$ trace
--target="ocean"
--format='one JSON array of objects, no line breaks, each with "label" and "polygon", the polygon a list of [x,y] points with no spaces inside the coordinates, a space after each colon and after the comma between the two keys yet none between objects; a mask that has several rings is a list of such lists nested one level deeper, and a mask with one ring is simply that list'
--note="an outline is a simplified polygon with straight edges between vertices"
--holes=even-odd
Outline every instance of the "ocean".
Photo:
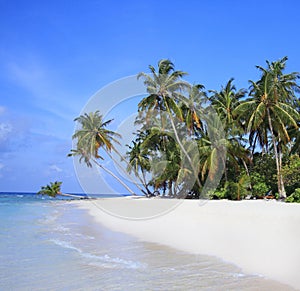
[{"label": "ocean", "polygon": [[113,232],[97,223],[88,214],[85,210],[78,208],[68,200],[64,200],[44,197],[28,193],[0,193],[0,291],[23,290],[109,290],[231,290],[295,290],[287,286],[254,274],[245,274],[238,267],[212,257],[189,254],[156,244],[142,242],[125,234]]}]

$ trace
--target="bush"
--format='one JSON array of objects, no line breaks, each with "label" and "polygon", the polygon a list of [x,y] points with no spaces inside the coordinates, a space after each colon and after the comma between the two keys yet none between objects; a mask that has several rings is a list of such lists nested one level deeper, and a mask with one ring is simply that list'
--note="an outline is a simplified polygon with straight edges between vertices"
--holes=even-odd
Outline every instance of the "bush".
[{"label": "bush", "polygon": [[220,199],[239,200],[243,199],[247,196],[248,192],[248,188],[250,184],[250,180],[248,176],[247,175],[243,175],[239,177],[238,182],[228,181],[225,183],[224,187],[218,189],[209,195],[211,199]]},{"label": "bush", "polygon": [[217,189],[209,195],[210,199],[215,199],[213,200],[220,199],[226,199],[227,192],[225,188],[219,188],[221,189]]},{"label": "bush", "polygon": [[291,156],[290,156],[287,162],[283,167],[281,172],[283,176],[284,181],[287,194],[292,194],[294,190],[300,187],[300,159],[299,155],[293,155]]},{"label": "bush", "polygon": [[269,187],[267,185],[264,181],[264,177],[260,176],[258,173],[255,173],[251,174],[252,195],[253,197],[258,198],[263,198],[268,191],[269,191]]},{"label": "bush", "polygon": [[285,202],[292,203],[300,203],[300,188],[297,188],[291,195],[286,198]]},{"label": "bush", "polygon": [[[278,191],[277,186],[277,176],[275,159],[272,154],[263,154],[265,155],[258,154],[254,154],[253,165],[250,169],[251,182],[252,186],[262,183],[266,185],[268,189],[262,184],[257,186],[257,192],[252,196],[259,198],[265,195],[264,194],[270,190],[274,193]],[[264,190],[265,188],[265,192],[263,192]],[[260,190],[258,189],[263,188]]]}]

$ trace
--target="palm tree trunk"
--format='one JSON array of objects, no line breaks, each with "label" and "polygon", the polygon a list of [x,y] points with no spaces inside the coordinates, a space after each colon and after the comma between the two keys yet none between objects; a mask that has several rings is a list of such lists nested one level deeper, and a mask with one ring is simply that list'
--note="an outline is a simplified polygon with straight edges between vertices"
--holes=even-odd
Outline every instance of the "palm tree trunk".
[{"label": "palm tree trunk", "polygon": [[[250,179],[250,175],[248,167],[244,159],[241,159],[246,172],[246,174]],[[249,187],[252,194],[252,185],[250,182]]]},{"label": "palm tree trunk", "polygon": [[59,192],[61,193],[58,193],[58,195],[69,197],[78,198],[82,198],[86,199],[89,197],[80,195],[76,195],[64,193]]},{"label": "palm tree trunk", "polygon": [[247,176],[250,176],[248,167],[244,159],[241,159],[243,165],[245,169]]},{"label": "palm tree trunk", "polygon": [[284,198],[286,198],[286,193],[283,179],[282,172],[282,151],[281,146],[279,141],[278,150],[279,160],[280,176],[280,182],[283,195]]},{"label": "palm tree trunk", "polygon": [[[126,168],[125,170],[119,162],[114,159],[112,155],[109,151],[105,150],[105,151],[109,156],[120,168],[123,172],[130,180],[141,192],[145,194],[146,193],[134,179],[132,179],[132,178],[126,170]],[[129,165],[129,162],[119,153],[113,145],[112,147],[113,149],[120,158],[128,165]],[[145,188],[147,191],[147,188],[143,181],[139,176],[140,175],[135,175],[139,180],[141,183]]]},{"label": "palm tree trunk", "polygon": [[125,188],[133,195],[136,196],[136,195],[122,180],[111,171],[100,164],[94,159],[93,160],[94,163],[105,171],[113,177]]},{"label": "palm tree trunk", "polygon": [[228,177],[227,167],[226,163],[227,165],[226,161],[223,161],[224,165],[224,174],[225,182],[228,182]]},{"label": "palm tree trunk", "polygon": [[172,180],[169,180],[168,183],[168,189],[169,187],[168,195],[171,197],[173,197],[174,194],[173,189],[172,185],[173,186]]},{"label": "palm tree trunk", "polygon": [[175,126],[171,112],[169,107],[165,98],[164,99],[168,113],[170,117],[171,124],[173,129],[176,140],[178,143],[182,151],[188,160],[191,166],[195,177],[198,185],[201,189],[202,185],[199,179],[198,174],[199,174],[197,170],[195,168],[192,161],[190,156],[189,155],[186,151],[180,140]]},{"label": "palm tree trunk", "polygon": [[[152,194],[152,192],[149,188],[147,183],[146,181],[145,172],[141,167],[142,179],[142,183],[146,190],[146,194],[147,192],[146,196],[147,195]],[[142,191],[144,192],[143,189]],[[138,175],[137,173],[136,175]]]},{"label": "palm tree trunk", "polygon": [[282,180],[280,164],[278,151],[275,137],[272,124],[270,112],[268,107],[267,109],[267,113],[268,121],[271,133],[274,151],[276,164],[277,176],[277,181],[279,197],[282,198],[286,198],[286,195],[283,182]]}]

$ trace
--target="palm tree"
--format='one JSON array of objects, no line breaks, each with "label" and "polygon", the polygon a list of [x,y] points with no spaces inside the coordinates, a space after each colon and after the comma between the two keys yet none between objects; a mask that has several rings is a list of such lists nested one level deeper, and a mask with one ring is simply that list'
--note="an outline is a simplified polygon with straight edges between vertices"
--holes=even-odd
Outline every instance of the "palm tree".
[{"label": "palm tree", "polygon": [[227,181],[227,170],[229,165],[233,165],[237,170],[239,166],[239,162],[241,162],[245,168],[245,169],[248,174],[248,168],[246,163],[247,159],[248,161],[247,152],[241,143],[243,142],[242,135],[242,128],[243,120],[236,118],[233,113],[236,107],[240,104],[240,100],[244,97],[247,91],[244,89],[237,90],[233,83],[234,79],[232,78],[226,83],[225,87],[222,86],[220,91],[212,90],[208,91],[213,94],[209,98],[213,107],[216,111],[218,115],[222,122],[226,136],[227,142],[226,144],[227,148],[227,160],[225,164],[225,181]]},{"label": "palm tree", "polygon": [[117,139],[121,137],[119,134],[109,130],[106,128],[112,121],[112,119],[107,121],[103,121],[103,117],[98,110],[95,112],[85,113],[74,119],[74,121],[79,123],[81,126],[81,128],[76,130],[72,137],[73,139],[77,139],[78,148],[86,148],[87,144],[90,148],[87,150],[96,158],[101,158],[98,154],[98,149],[104,147],[109,153],[113,147],[113,142],[119,143]]},{"label": "palm tree", "polygon": [[99,151],[102,147],[109,155],[114,148],[113,143],[114,142],[118,143],[119,134],[109,130],[106,127],[110,124],[112,120],[104,121],[102,116],[99,111],[95,111],[97,112],[85,113],[74,120],[80,124],[80,128],[76,130],[72,137],[72,138],[77,140],[76,149],[72,149],[68,156],[80,156],[79,161],[84,161],[88,167],[92,167],[92,162],[93,162],[113,177],[125,188],[133,195],[135,194],[120,178],[111,171],[105,167],[96,160],[101,159],[103,160],[103,157],[99,155]]},{"label": "palm tree", "polygon": [[[205,125],[204,129],[201,134],[201,137],[197,139],[199,149],[200,161],[199,165],[200,169],[199,173],[202,181],[207,181],[211,184],[210,188],[214,188],[220,180],[223,175],[225,168],[226,163],[227,145],[227,141],[225,133],[222,129],[222,123],[215,111],[209,110],[204,117]],[[202,196],[206,197],[208,193],[206,189]]]},{"label": "palm tree", "polygon": [[181,114],[179,109],[176,105],[175,101],[180,95],[180,91],[185,90],[189,85],[185,82],[181,80],[183,76],[187,75],[187,73],[180,71],[175,71],[174,65],[171,61],[166,59],[161,59],[158,64],[158,73],[152,65],[148,66],[152,74],[147,74],[142,72],[138,74],[137,78],[144,78],[144,83],[147,87],[148,96],[142,99],[142,100],[138,105],[139,111],[147,111],[145,112],[156,110],[161,111],[166,111],[166,106],[170,107],[176,114],[177,112],[179,118],[181,118]]},{"label": "palm tree", "polygon": [[204,86],[200,84],[199,84],[188,87],[188,98],[181,94],[180,100],[182,104],[181,108],[183,113],[185,123],[190,133],[196,133],[200,130],[203,125],[201,120],[203,112],[203,103],[207,102],[207,97],[205,92],[204,91]]},{"label": "palm tree", "polygon": [[299,73],[294,72],[289,74],[283,74],[286,65],[287,57],[285,57],[280,60],[271,63],[267,60],[267,68],[256,66],[262,73],[261,79],[256,82],[250,81],[250,98],[241,104],[236,108],[235,113],[247,116],[247,132],[259,131],[263,131],[265,136],[267,130],[270,134],[274,152],[276,164],[278,193],[281,198],[285,198],[286,194],[281,173],[282,156],[281,154],[280,145],[285,144],[291,140],[287,130],[289,126],[297,127],[297,120],[299,120],[299,113],[293,107],[295,96],[295,89],[300,89],[296,82],[299,77]]},{"label": "palm tree", "polygon": [[244,89],[240,89],[238,92],[233,84],[234,79],[232,78],[227,82],[226,86],[221,88],[221,91],[210,90],[209,92],[214,94],[209,98],[212,105],[217,112],[220,118],[223,122],[224,127],[226,131],[230,129],[232,130],[238,127],[237,121],[233,115],[233,110],[240,104],[240,99],[244,97],[247,91]]},{"label": "palm tree", "polygon": [[173,183],[176,179],[178,171],[177,167],[178,163],[175,163],[175,157],[181,156],[179,151],[178,153],[178,146],[172,138],[163,130],[158,127],[153,126],[150,130],[139,132],[138,137],[134,143],[140,147],[136,150],[139,159],[134,158],[133,162],[138,165],[139,169],[143,172],[151,172],[151,180],[146,184],[153,186],[155,191],[162,188],[164,196],[168,187],[169,191],[168,195],[172,196],[172,192]]},{"label": "palm tree", "polygon": [[148,156],[143,146],[141,139],[140,140],[140,137],[138,141],[132,141],[132,145],[130,146],[128,145],[129,150],[126,154],[129,161],[127,166],[127,170],[129,173],[134,172],[134,173],[136,177],[140,177],[140,173],[141,173],[141,177],[140,181],[141,181],[146,191],[142,190],[147,196],[152,194],[152,193],[149,188],[146,179],[146,174],[150,169],[149,157]]},{"label": "palm tree", "polygon": [[42,186],[39,192],[36,193],[39,195],[47,195],[51,197],[56,197],[57,195],[70,197],[81,198],[88,198],[85,196],[75,195],[63,193],[61,192],[61,188],[62,182],[54,181],[56,182],[51,182],[45,186]]},{"label": "palm tree", "polygon": [[56,196],[61,194],[61,186],[62,182],[54,181],[56,182],[50,182],[50,186],[48,183],[46,186],[42,186],[40,190],[37,194],[43,195],[47,195],[51,197],[56,197]]},{"label": "palm tree", "polygon": [[[188,73],[181,71],[175,71],[173,63],[169,60],[164,59],[158,62],[158,73],[153,66],[149,66],[151,73],[152,74],[140,73],[137,78],[144,78],[144,83],[147,87],[148,96],[142,99],[138,106],[140,113],[144,113],[146,122],[149,120],[149,116],[154,117],[158,115],[161,122],[161,129],[166,128],[166,122],[170,123],[174,137],[184,155],[188,160],[191,167],[193,167],[193,173],[200,187],[201,184],[198,175],[191,158],[188,154],[178,134],[178,127],[182,127],[178,123],[183,122],[183,115],[181,107],[182,103],[181,101],[183,97],[183,91],[191,87],[190,85],[181,78]],[[166,142],[164,139],[164,150],[166,150]],[[176,116],[176,126],[174,120]]]}]

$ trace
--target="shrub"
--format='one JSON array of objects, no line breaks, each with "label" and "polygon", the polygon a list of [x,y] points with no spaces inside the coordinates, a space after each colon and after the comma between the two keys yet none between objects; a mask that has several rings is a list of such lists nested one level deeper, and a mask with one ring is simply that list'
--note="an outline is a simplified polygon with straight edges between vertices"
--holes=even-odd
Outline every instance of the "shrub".
[{"label": "shrub", "polygon": [[286,191],[288,195],[293,193],[294,190],[300,187],[300,159],[299,155],[293,155],[291,156],[290,156],[287,162],[283,167],[281,172],[284,180]]},{"label": "shrub", "polygon": [[258,173],[254,173],[252,174],[251,175],[252,195],[253,197],[258,198],[263,198],[268,191],[269,189],[267,185],[264,181],[264,177],[260,176]]},{"label": "shrub", "polygon": [[297,188],[291,195],[286,198],[285,202],[291,203],[295,202],[296,203],[300,203],[300,188]]}]

